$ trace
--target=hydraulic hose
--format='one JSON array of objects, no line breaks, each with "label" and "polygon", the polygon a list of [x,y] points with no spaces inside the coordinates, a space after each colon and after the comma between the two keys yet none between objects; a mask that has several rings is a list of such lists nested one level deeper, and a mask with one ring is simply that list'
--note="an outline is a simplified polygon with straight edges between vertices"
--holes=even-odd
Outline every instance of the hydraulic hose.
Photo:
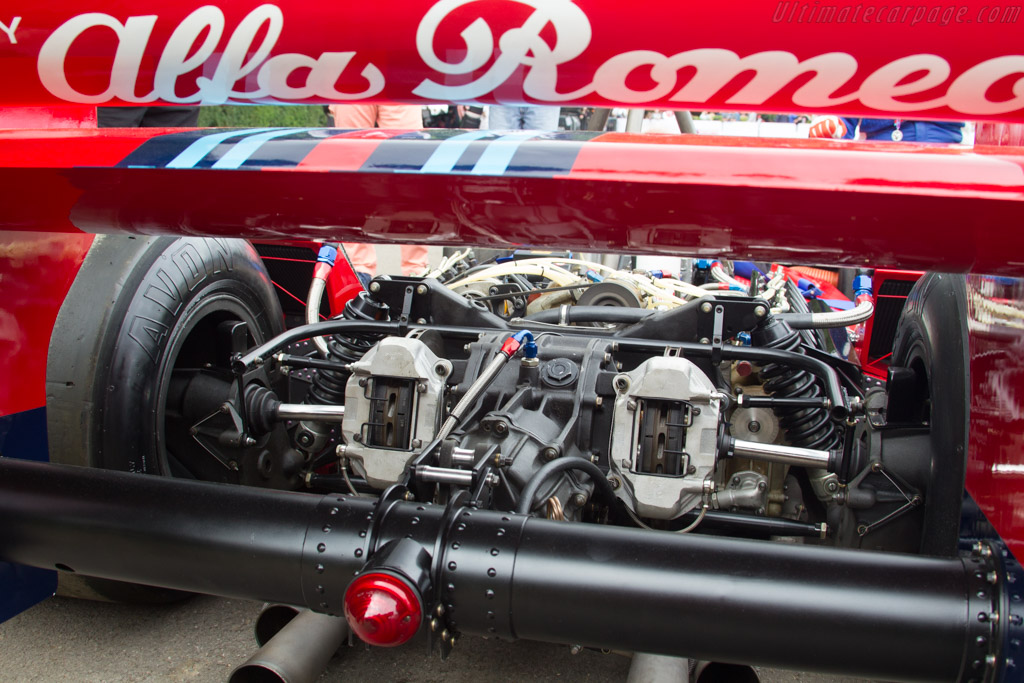
[{"label": "hydraulic hose", "polygon": [[[309,292],[307,297],[306,316],[306,324],[313,324],[319,322],[319,312],[321,299],[326,286],[326,281],[320,278],[314,277],[311,283]],[[311,339],[321,355],[326,358],[329,357],[327,343],[323,337],[316,336]]]},{"label": "hydraulic hose", "polygon": [[781,314],[776,317],[788,323],[791,328],[796,330],[813,329],[840,328],[860,323],[869,319],[873,313],[874,307],[870,301],[865,301],[852,309],[845,311],[834,311],[830,312]]},{"label": "hydraulic hose", "polygon": [[554,460],[541,467],[526,485],[520,497],[516,510],[517,514],[530,514],[534,499],[541,486],[553,475],[569,470],[577,470],[589,475],[610,506],[614,505],[616,498],[613,488],[602,471],[590,461],[575,457],[567,457]]}]

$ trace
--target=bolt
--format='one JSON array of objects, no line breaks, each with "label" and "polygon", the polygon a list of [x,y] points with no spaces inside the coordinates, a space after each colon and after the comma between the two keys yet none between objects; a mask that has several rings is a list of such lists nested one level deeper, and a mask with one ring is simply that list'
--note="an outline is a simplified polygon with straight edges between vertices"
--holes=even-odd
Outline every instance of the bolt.
[{"label": "bolt", "polygon": [[570,654],[574,655],[578,655],[582,650],[584,648],[580,645],[576,644],[570,646]]},{"label": "bolt", "polygon": [[701,309],[702,313],[711,313],[712,309],[712,305],[711,304],[706,302],[707,303],[702,304]]},{"label": "bolt", "polygon": [[835,493],[839,487],[838,483],[834,480],[830,480],[825,483],[825,488],[827,492],[831,493]]},{"label": "bolt", "polygon": [[421,317],[416,320],[416,323],[421,325],[425,325],[428,321],[426,319]]},{"label": "bolt", "polygon": [[418,382],[417,385],[417,392],[420,393],[426,393],[428,388],[426,382]]},{"label": "bolt", "polygon": [[695,474],[697,470],[696,466],[693,465],[689,465],[687,469],[687,474],[690,475]]},{"label": "bolt", "polygon": [[485,479],[485,484],[490,487],[495,487],[499,485],[500,481],[498,475],[494,473],[488,473]]},{"label": "bolt", "polygon": [[440,625],[440,621],[436,618],[432,618],[430,622],[430,630],[434,632],[436,632]]},{"label": "bolt", "polygon": [[448,641],[451,637],[451,636],[450,632],[446,629],[444,629],[441,634],[441,636],[444,641]]},{"label": "bolt", "polygon": [[443,616],[443,615],[445,611],[444,605],[439,603],[436,607],[435,612],[438,618],[439,617]]},{"label": "bolt", "polygon": [[594,404],[596,408],[599,408],[603,406],[603,397],[600,396],[596,396]]},{"label": "bolt", "polygon": [[220,406],[220,412],[223,413],[229,413],[231,409],[230,403],[226,402]]},{"label": "bolt", "polygon": [[622,459],[620,462],[620,466],[623,468],[628,470],[631,466],[631,464],[630,460],[626,459]]},{"label": "bolt", "polygon": [[765,316],[768,310],[763,306],[755,306],[754,313],[756,317],[761,318]]},{"label": "bolt", "polygon": [[256,445],[256,439],[255,439],[251,437],[247,436],[244,441],[246,446],[251,447]]},{"label": "bolt", "polygon": [[761,507],[757,509],[756,514],[759,516],[764,516],[765,512],[765,507]]},{"label": "bolt", "polygon": [[577,493],[573,496],[572,503],[577,507],[582,507],[586,504],[587,500],[587,496],[582,493]]},{"label": "bolt", "polygon": [[233,471],[237,471],[239,470],[239,466],[237,462],[233,460],[228,463],[229,468]]},{"label": "bolt", "polygon": [[422,440],[418,439],[415,439],[411,440],[410,444],[412,448],[419,448],[423,446]]},{"label": "bolt", "polygon": [[554,447],[549,446],[543,449],[542,453],[542,457],[546,460],[551,461],[558,457],[558,450]]},{"label": "bolt", "polygon": [[627,378],[624,377],[620,377],[615,379],[615,388],[620,392],[624,393],[629,387],[629,382]]},{"label": "bolt", "polygon": [[298,437],[298,443],[303,446],[310,446],[313,442],[313,437],[307,432],[302,432]]},{"label": "bolt", "polygon": [[611,362],[612,358],[612,357],[611,353],[605,352],[603,355],[603,363],[607,363]]},{"label": "bolt", "polygon": [[922,497],[920,495],[916,495],[912,497],[910,502],[912,506],[916,507],[921,505],[923,501]]},{"label": "bolt", "polygon": [[403,496],[404,501],[411,501],[415,498],[414,497],[413,493],[410,491],[406,491]]},{"label": "bolt", "polygon": [[358,385],[361,387],[366,387],[367,385],[367,378],[360,378],[358,381]]},{"label": "bolt", "polygon": [[868,526],[866,525],[862,524],[857,527],[857,531],[858,535],[863,536],[867,534],[869,530]]},{"label": "bolt", "polygon": [[734,476],[731,481],[731,484],[735,486],[735,485],[739,485],[740,481],[740,479],[738,476]]},{"label": "bolt", "polygon": [[702,337],[698,342],[705,345],[710,344],[710,339],[706,337]]},{"label": "bolt", "polygon": [[496,435],[503,436],[507,434],[509,430],[509,427],[507,423],[502,421],[500,421],[494,424],[494,431]]},{"label": "bolt", "polygon": [[613,490],[617,490],[621,487],[621,482],[618,477],[609,477],[609,482]]},{"label": "bolt", "polygon": [[463,348],[464,352],[469,353],[471,350],[471,344],[468,343],[463,346]]},{"label": "bolt", "polygon": [[371,282],[369,289],[371,293],[375,293],[379,292],[380,288],[380,284],[376,282]]},{"label": "bolt", "polygon": [[354,434],[353,433],[352,439],[354,442],[361,443],[363,439],[362,440],[362,435],[358,433]]},{"label": "bolt", "polygon": [[758,421],[754,420],[748,423],[748,430],[752,433],[758,433],[761,429],[761,425]]},{"label": "bolt", "polygon": [[986,575],[986,579],[990,584],[995,585],[999,583],[999,578],[997,572],[991,571]]},{"label": "bolt", "polygon": [[763,481],[759,481],[757,487],[759,491],[765,491],[767,488],[767,483]]},{"label": "bolt", "polygon": [[427,285],[420,284],[416,289],[416,293],[420,295],[422,295],[426,294],[428,290],[426,286]]},{"label": "bolt", "polygon": [[439,363],[434,367],[435,374],[444,377],[447,373],[447,367],[443,364]]},{"label": "bolt", "polygon": [[881,463],[877,461],[871,463],[870,468],[873,473],[877,473],[881,472],[883,468]]}]

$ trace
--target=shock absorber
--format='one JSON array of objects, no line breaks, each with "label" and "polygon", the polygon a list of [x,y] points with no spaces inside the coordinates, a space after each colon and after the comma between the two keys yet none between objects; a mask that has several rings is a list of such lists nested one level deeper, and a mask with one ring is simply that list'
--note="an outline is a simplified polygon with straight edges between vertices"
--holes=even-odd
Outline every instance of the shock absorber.
[{"label": "shock absorber", "polygon": [[[823,408],[776,407],[775,411],[790,443],[797,446],[821,450],[832,450],[839,447],[841,436],[830,418],[829,411]],[[763,367],[761,374],[765,391],[772,396],[782,398],[821,398],[824,393],[816,377],[807,371],[777,363],[769,363]],[[753,330],[753,341],[756,346],[803,353],[800,336],[785,321],[770,317]]]},{"label": "shock absorber", "polygon": [[[320,369],[314,374],[311,387],[306,399],[306,403],[338,405],[344,403],[346,382],[351,373],[346,370],[328,370]],[[327,344],[329,359],[338,362],[348,364],[358,361],[383,336],[371,333],[349,334],[334,334],[328,339]],[[363,291],[345,305],[342,315],[342,319],[356,321],[379,321],[388,319],[388,306],[373,300]]]}]

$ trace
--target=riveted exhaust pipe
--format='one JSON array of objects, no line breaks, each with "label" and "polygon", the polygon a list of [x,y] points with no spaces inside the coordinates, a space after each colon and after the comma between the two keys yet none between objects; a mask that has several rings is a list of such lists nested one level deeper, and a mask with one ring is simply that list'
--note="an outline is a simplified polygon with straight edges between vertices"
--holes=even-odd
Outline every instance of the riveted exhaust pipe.
[{"label": "riveted exhaust pipe", "polygon": [[[367,562],[390,556],[379,551],[407,540],[421,549],[392,559],[413,558],[430,577],[420,587],[425,626],[450,647],[460,634],[527,639],[706,660],[784,667],[895,680],[956,681],[1000,675],[1007,662],[1000,649],[1012,626],[1020,623],[997,552],[981,543],[970,556],[943,558],[825,548],[587,524],[568,524],[506,512],[405,501],[402,490],[394,489],[378,500],[335,494],[323,496],[0,459],[0,559],[41,567],[60,565],[83,574],[211,594],[303,606],[337,617],[343,613],[345,589]],[[393,567],[408,577],[409,566]]]},{"label": "riveted exhaust pipe", "polygon": [[[347,637],[348,629],[345,619],[316,613],[307,609],[292,610],[293,614],[277,633],[261,644],[261,648],[244,663],[233,670],[228,683],[312,683],[318,679],[331,658]],[[279,623],[282,616],[286,616],[287,606],[274,605],[267,608],[273,611],[269,617],[265,617],[267,610],[261,615],[263,628],[259,629],[261,618],[257,619],[257,640],[268,635],[274,623]]]}]

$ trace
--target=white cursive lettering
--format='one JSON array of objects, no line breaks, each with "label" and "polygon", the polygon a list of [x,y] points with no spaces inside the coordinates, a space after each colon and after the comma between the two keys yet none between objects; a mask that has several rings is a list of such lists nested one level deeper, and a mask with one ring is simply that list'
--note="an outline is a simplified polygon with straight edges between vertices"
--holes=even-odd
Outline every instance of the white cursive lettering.
[{"label": "white cursive lettering", "polygon": [[[277,5],[265,4],[255,8],[235,27],[209,76],[196,77],[194,86],[179,94],[181,77],[207,64],[215,54],[225,32],[225,16],[219,8],[209,5],[196,9],[175,28],[160,54],[154,74],[154,89],[146,95],[136,94],[136,87],[141,63],[157,20],[156,16],[130,17],[123,23],[107,14],[89,13],[74,17],[60,26],[46,39],[39,53],[37,68],[42,85],[57,98],[76,103],[101,104],[116,99],[136,103],[162,101],[180,103],[222,104],[231,100],[292,101],[301,99],[345,100],[362,99],[379,94],[385,86],[383,73],[373,64],[366,64],[360,73],[368,85],[360,92],[350,93],[337,90],[337,84],[356,52],[325,52],[316,58],[301,54],[287,53],[271,56],[283,30],[284,16]],[[114,62],[106,89],[95,94],[80,92],[67,81],[66,62],[70,48],[86,31],[106,29],[113,32],[116,43]],[[308,69],[304,85],[290,85],[288,81],[293,71]],[[255,89],[235,90],[239,81],[256,84]],[[262,32],[259,45],[253,44]]]}]

